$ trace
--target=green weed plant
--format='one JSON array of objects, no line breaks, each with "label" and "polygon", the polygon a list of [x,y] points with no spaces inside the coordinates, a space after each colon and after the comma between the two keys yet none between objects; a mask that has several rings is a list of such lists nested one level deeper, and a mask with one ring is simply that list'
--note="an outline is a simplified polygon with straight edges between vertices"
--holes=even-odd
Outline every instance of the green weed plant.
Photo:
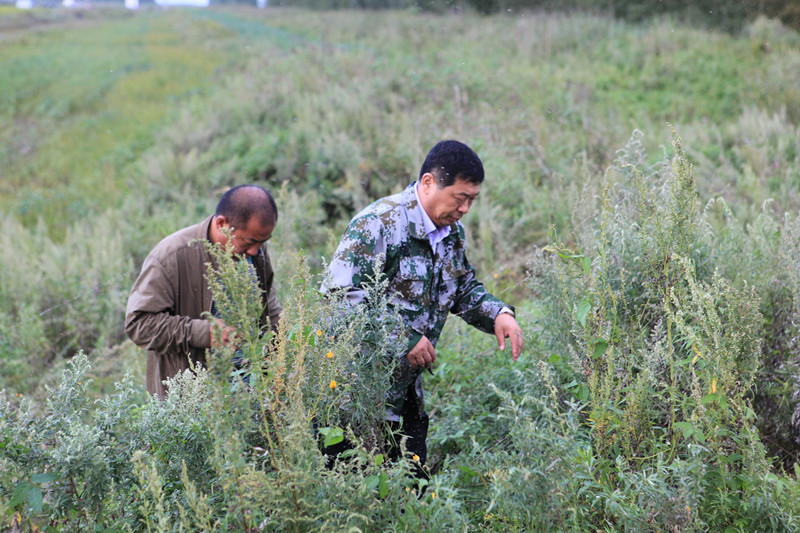
[{"label": "green weed plant", "polygon": [[[303,529],[420,530],[797,530],[798,347],[800,247],[798,35],[774,20],[760,19],[736,35],[702,31],[663,17],[635,24],[592,14],[536,13],[481,18],[468,13],[256,11],[243,8],[106,14],[96,11],[83,22],[57,14],[49,35],[33,13],[15,19],[42,32],[3,34],[4,110],[3,255],[0,259],[0,388],[7,391],[0,422],[0,515],[3,523],[88,531],[99,524],[122,530]],[[355,333],[314,294],[312,276],[322,270],[350,216],[369,202],[410,183],[427,148],[444,137],[458,137],[473,146],[487,163],[487,182],[467,221],[472,261],[487,284],[517,303],[529,346],[524,369],[493,355],[491,340],[448,324],[430,389],[432,480],[422,501],[404,476],[409,464],[377,465],[377,422],[384,372],[355,348],[383,338],[377,321]],[[207,216],[226,186],[255,181],[275,191],[282,217],[270,247],[289,321],[271,341],[241,318],[255,380],[248,390],[225,354],[174,384],[170,400],[152,403],[139,388],[143,354],[122,339],[123,303],[144,256],[164,235]],[[356,444],[353,456],[328,471],[318,452],[320,441],[346,436]],[[658,147],[666,119],[682,133],[681,147]],[[93,47],[90,69],[71,43],[95,38],[112,44]],[[117,143],[81,133],[94,126],[110,128]],[[304,250],[307,270],[291,283],[297,251]],[[114,394],[97,392],[113,380],[121,384]],[[167,76],[177,63],[186,67],[177,80]],[[354,386],[374,378],[374,388]]]},{"label": "green weed plant", "polygon": [[[420,497],[421,485],[411,475],[412,457],[389,463],[384,451],[384,400],[396,357],[392,333],[397,321],[384,298],[385,282],[375,284],[364,307],[348,313],[340,296],[321,299],[301,258],[278,332],[274,335],[258,328],[260,298],[254,294],[253,275],[247,262],[235,260],[229,251],[210,244],[215,266],[208,275],[221,319],[237,328],[240,354],[248,361],[248,380],[232,365],[233,348],[211,351],[207,368],[199,367],[170,380],[167,399],[144,398],[129,376],[118,383],[116,392],[93,404],[88,397],[90,363],[84,354],[71,359],[59,385],[49,390],[45,416],[38,416],[31,401],[15,406],[4,399],[0,408],[0,488],[3,517],[46,531],[94,531],[99,527],[120,531],[258,531],[377,530],[390,525],[404,530],[425,527],[464,529],[452,489],[431,484],[425,497]],[[330,463],[321,453],[322,445],[334,445],[346,437],[354,446],[343,457]]]},{"label": "green weed plant", "polygon": [[[702,31],[664,18],[633,24],[593,14],[536,13],[491,17],[447,13],[435,17],[411,11],[346,11],[325,13],[290,9],[257,11],[243,7],[222,7],[200,12],[96,11],[79,16],[53,13],[60,23],[47,26],[31,11],[29,36],[3,32],[1,109],[0,158],[6,169],[0,192],[3,216],[12,218],[6,248],[0,271],[22,271],[25,275],[4,277],[0,309],[2,385],[17,393],[33,392],[41,378],[22,362],[22,353],[46,364],[84,348],[93,357],[115,351],[122,332],[118,290],[96,291],[110,332],[75,337],[69,328],[92,330],[98,323],[95,312],[55,319],[44,300],[86,301],[96,297],[86,283],[30,282],[40,268],[39,255],[25,241],[59,249],[69,234],[75,263],[97,264],[87,250],[98,245],[88,228],[111,220],[119,234],[121,272],[115,264],[102,267],[130,286],[145,255],[164,235],[207,216],[225,187],[255,181],[281,194],[282,219],[275,234],[277,271],[292,271],[294,253],[304,249],[311,272],[318,274],[350,217],[377,197],[400,190],[413,179],[426,150],[440,138],[458,137],[475,147],[487,164],[487,183],[467,222],[473,265],[503,288],[522,283],[532,248],[548,243],[548,227],[563,235],[569,230],[585,178],[602,174],[634,128],[641,130],[651,164],[665,119],[677,125],[684,136],[687,154],[695,163],[695,185],[702,198],[723,197],[745,226],[754,220],[766,199],[777,216],[800,207],[796,178],[800,164],[797,79],[798,35],[774,20],[759,19],[737,35]],[[41,293],[32,302],[18,297],[35,289]],[[289,290],[283,278],[278,280],[280,296]]]},{"label": "green weed plant", "polygon": [[[699,203],[692,167],[675,133],[671,160],[649,166],[636,133],[599,186],[587,188],[584,204],[576,211],[575,245],[554,244],[533,262],[533,287],[543,295],[545,325],[568,317],[568,323],[542,329],[544,344],[552,353],[550,360],[566,379],[574,401],[585,402],[583,423],[589,435],[587,453],[592,462],[592,485],[585,492],[599,499],[588,519],[593,523],[630,530],[665,530],[680,524],[679,529],[790,530],[796,527],[797,512],[763,496],[774,489],[779,495],[785,483],[773,473],[757,430],[753,399],[763,356],[764,322],[761,297],[744,272],[735,283],[719,274],[738,259],[719,249],[713,226],[736,223],[732,219],[716,220]],[[748,241],[751,235],[740,233],[725,239]],[[675,483],[688,475],[694,478],[690,484]],[[658,496],[652,489],[659,486],[668,493]],[[667,505],[668,498],[676,498],[680,504]],[[773,272],[779,280],[785,272]],[[639,483],[651,485],[644,491]]]}]

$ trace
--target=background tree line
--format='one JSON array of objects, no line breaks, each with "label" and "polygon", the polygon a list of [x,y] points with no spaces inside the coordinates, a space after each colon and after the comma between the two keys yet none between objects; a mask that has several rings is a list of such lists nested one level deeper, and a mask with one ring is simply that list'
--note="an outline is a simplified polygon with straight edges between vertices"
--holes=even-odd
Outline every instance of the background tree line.
[{"label": "background tree line", "polygon": [[744,0],[736,2],[721,2],[717,0],[692,1],[688,0],[278,0],[272,5],[293,6],[320,9],[346,9],[350,8],[373,9],[388,9],[416,7],[424,11],[439,12],[469,8],[484,14],[527,11],[572,12],[581,11],[608,15],[629,21],[641,21],[650,17],[668,15],[686,22],[710,28],[719,28],[730,31],[740,30],[743,25],[760,15],[781,20],[783,24],[793,28],[800,28],[800,3],[790,0]]}]

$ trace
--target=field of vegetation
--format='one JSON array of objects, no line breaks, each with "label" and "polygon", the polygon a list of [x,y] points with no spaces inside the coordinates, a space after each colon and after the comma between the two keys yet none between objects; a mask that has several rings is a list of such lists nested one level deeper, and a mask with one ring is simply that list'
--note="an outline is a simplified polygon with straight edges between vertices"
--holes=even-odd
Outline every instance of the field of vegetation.
[{"label": "field of vegetation", "polygon": [[[331,12],[233,7],[196,10],[115,9],[19,11],[0,6],[0,245],[0,528],[15,531],[795,531],[800,530],[800,135],[800,34],[762,17],[733,34],[699,29],[663,16],[632,23],[590,14],[526,13],[483,17],[469,12],[432,14],[413,10]],[[409,477],[414,458],[386,463],[377,437],[385,379],[386,323],[370,313],[336,321],[336,303],[317,298],[320,277],[350,216],[369,203],[412,182],[428,148],[444,137],[469,143],[484,160],[488,179],[466,220],[471,261],[492,291],[517,306],[527,345],[519,362],[496,350],[496,341],[451,318],[440,342],[434,375],[426,377],[431,477],[425,488]],[[265,339],[248,338],[246,352],[264,371],[246,391],[231,374],[230,354],[216,354],[208,369],[180,379],[167,402],[145,397],[143,352],[125,339],[122,324],[127,294],[147,253],[164,235],[209,215],[225,187],[257,182],[275,193],[281,216],[270,246],[286,313],[271,358],[263,359]],[[359,443],[349,460],[327,469],[318,445],[347,435]],[[222,312],[245,329],[258,311],[231,304]],[[220,276],[231,288],[247,274],[221,259]],[[385,305],[376,286],[375,307]]]}]

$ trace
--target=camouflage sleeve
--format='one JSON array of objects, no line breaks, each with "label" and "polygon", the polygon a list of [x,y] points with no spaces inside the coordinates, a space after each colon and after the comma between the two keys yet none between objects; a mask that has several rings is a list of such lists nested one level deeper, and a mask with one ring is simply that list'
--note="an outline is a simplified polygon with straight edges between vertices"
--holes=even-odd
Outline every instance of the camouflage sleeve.
[{"label": "camouflage sleeve", "polygon": [[[352,306],[368,303],[365,285],[376,277],[375,267],[377,258],[382,255],[386,265],[387,247],[383,222],[377,215],[366,214],[353,220],[345,231],[329,266],[329,271],[321,292],[344,290],[347,302]],[[397,331],[393,334],[398,344],[405,343],[405,350],[401,352],[404,357],[419,341],[424,334],[406,326],[404,331]]]},{"label": "camouflage sleeve", "polygon": [[464,257],[464,264],[467,273],[459,277],[457,293],[454,304],[450,311],[459,316],[469,324],[484,332],[494,333],[494,320],[499,312],[506,304],[488,292],[482,283],[477,279],[475,269]]},{"label": "camouflage sleeve", "polygon": [[330,263],[328,275],[322,287],[323,292],[338,290],[346,290],[347,300],[352,305],[362,304],[366,297],[366,293],[361,284],[374,277],[374,270],[375,258],[380,254],[386,254],[386,245],[379,218],[374,216],[366,215],[353,220],[345,231]]}]

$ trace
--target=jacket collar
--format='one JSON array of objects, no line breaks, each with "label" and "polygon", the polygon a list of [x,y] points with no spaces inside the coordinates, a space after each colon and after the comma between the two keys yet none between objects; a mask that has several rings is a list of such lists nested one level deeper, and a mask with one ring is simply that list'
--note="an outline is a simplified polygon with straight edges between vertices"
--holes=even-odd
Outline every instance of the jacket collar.
[{"label": "jacket collar", "polygon": [[210,241],[209,237],[209,233],[211,223],[213,219],[214,215],[208,217],[203,221],[195,226],[196,229],[194,237],[197,239],[205,239]]},{"label": "jacket collar", "polygon": [[402,193],[402,202],[405,209],[408,222],[408,230],[411,237],[423,240],[428,240],[428,236],[425,227],[422,211],[424,209],[418,200],[415,191],[416,182],[412,182]]},{"label": "jacket collar", "polygon": [[[428,236],[425,227],[422,210],[424,209],[418,200],[414,189],[417,182],[412,182],[402,193],[401,201],[406,211],[406,215],[408,222],[408,231],[411,236],[417,239],[428,240]],[[457,232],[458,222],[450,225],[450,236]]]}]

